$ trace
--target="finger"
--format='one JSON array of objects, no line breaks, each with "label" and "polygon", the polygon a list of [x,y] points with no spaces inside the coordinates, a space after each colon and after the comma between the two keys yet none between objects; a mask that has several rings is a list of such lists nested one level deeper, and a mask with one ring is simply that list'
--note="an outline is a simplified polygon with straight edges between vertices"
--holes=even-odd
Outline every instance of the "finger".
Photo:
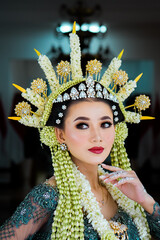
[{"label": "finger", "polygon": [[98,177],[102,180],[103,180],[107,178],[109,174],[110,173],[105,173],[105,174]]},{"label": "finger", "polygon": [[133,177],[127,177],[120,179],[116,184],[115,182],[114,186],[118,186],[122,185],[126,183],[130,183],[134,182],[135,178]]},{"label": "finger", "polygon": [[131,173],[133,172],[127,171],[122,170],[120,171],[113,172],[109,174],[103,178],[103,181],[108,182],[112,182],[110,181],[116,180],[120,178],[133,177],[135,176]]},{"label": "finger", "polygon": [[124,170],[118,167],[108,165],[104,164],[102,164],[100,165],[104,168],[112,171],[122,170]]},{"label": "finger", "polygon": [[103,180],[107,178],[113,179],[112,178],[114,179],[115,177],[115,179],[123,175],[126,175],[125,171],[121,170],[122,171],[117,171],[110,173],[106,173],[105,175],[101,175],[99,178]]}]

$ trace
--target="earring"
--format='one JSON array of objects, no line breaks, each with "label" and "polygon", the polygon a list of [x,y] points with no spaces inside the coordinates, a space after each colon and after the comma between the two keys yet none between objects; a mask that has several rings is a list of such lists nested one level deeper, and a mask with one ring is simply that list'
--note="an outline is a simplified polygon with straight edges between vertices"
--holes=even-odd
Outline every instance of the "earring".
[{"label": "earring", "polygon": [[64,143],[60,144],[60,147],[62,151],[68,150],[67,149],[67,145]]}]

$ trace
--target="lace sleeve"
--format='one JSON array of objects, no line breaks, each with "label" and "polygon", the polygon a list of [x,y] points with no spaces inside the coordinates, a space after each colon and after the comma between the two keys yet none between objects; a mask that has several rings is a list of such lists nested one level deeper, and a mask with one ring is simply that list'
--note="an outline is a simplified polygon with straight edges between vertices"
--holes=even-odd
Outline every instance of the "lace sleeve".
[{"label": "lace sleeve", "polygon": [[57,205],[58,195],[57,189],[52,187],[45,184],[41,184],[37,186],[36,186],[25,198],[23,202],[19,205],[15,212],[10,219],[7,220],[0,228],[0,240],[21,240],[26,239],[33,235],[41,229],[41,227],[45,225],[51,215],[53,215],[53,211],[54,211]]},{"label": "lace sleeve", "polygon": [[146,212],[147,219],[148,221],[151,233],[151,235],[157,239],[160,239],[160,207],[158,203],[156,202],[153,207],[153,212],[154,213],[150,214]]}]

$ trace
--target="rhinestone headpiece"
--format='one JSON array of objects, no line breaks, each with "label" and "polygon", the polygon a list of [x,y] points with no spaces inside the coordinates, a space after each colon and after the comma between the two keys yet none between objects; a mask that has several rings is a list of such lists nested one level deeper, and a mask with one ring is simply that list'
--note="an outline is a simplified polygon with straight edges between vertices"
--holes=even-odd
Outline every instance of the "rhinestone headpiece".
[{"label": "rhinestone headpiece", "polygon": [[[137,86],[137,82],[143,74],[141,74],[134,80],[128,80],[128,74],[119,69],[121,65],[121,59],[123,51],[111,61],[110,65],[101,78],[100,77],[100,72],[103,65],[95,59],[87,62],[86,69],[87,77],[83,78],[81,66],[81,52],[79,38],[74,29],[70,36],[70,45],[71,49],[70,58],[70,63],[66,61],[61,61],[57,67],[57,76],[48,57],[35,50],[39,57],[38,61],[40,66],[44,72],[50,88],[51,94],[47,97],[47,84],[43,79],[37,78],[31,84],[31,88],[25,89],[15,84],[12,84],[22,92],[22,97],[24,98],[37,108],[36,112],[33,112],[29,103],[24,101],[16,106],[15,111],[18,117],[9,117],[9,119],[16,120],[25,125],[33,127],[42,128],[45,126],[51,112],[53,104],[60,102],[64,103],[62,106],[62,110],[58,115],[56,123],[59,124],[66,108],[65,101],[70,100],[75,100],[83,98],[99,98],[106,99],[112,102],[112,108],[115,122],[118,122],[118,113],[114,104],[114,102],[118,104],[124,116],[124,122],[130,122],[139,123],[141,119],[150,119],[153,117],[142,117],[142,111],[149,107],[150,103],[149,98],[143,95],[138,99],[136,99],[135,103],[127,107],[124,106],[123,102],[127,99]],[[134,107],[134,111],[125,110],[130,107]],[[77,89],[74,85],[79,84]],[[135,112],[137,108],[139,112]],[[69,88],[69,92],[65,92],[68,90]]]}]

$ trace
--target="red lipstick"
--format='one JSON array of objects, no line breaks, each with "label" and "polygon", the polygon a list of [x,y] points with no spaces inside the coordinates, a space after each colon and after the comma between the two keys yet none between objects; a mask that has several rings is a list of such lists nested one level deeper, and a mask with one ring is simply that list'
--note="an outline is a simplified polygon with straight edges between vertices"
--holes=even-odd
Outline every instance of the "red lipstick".
[{"label": "red lipstick", "polygon": [[104,148],[102,147],[94,147],[87,150],[90,150],[88,151],[95,153],[95,154],[99,154],[103,152]]}]

